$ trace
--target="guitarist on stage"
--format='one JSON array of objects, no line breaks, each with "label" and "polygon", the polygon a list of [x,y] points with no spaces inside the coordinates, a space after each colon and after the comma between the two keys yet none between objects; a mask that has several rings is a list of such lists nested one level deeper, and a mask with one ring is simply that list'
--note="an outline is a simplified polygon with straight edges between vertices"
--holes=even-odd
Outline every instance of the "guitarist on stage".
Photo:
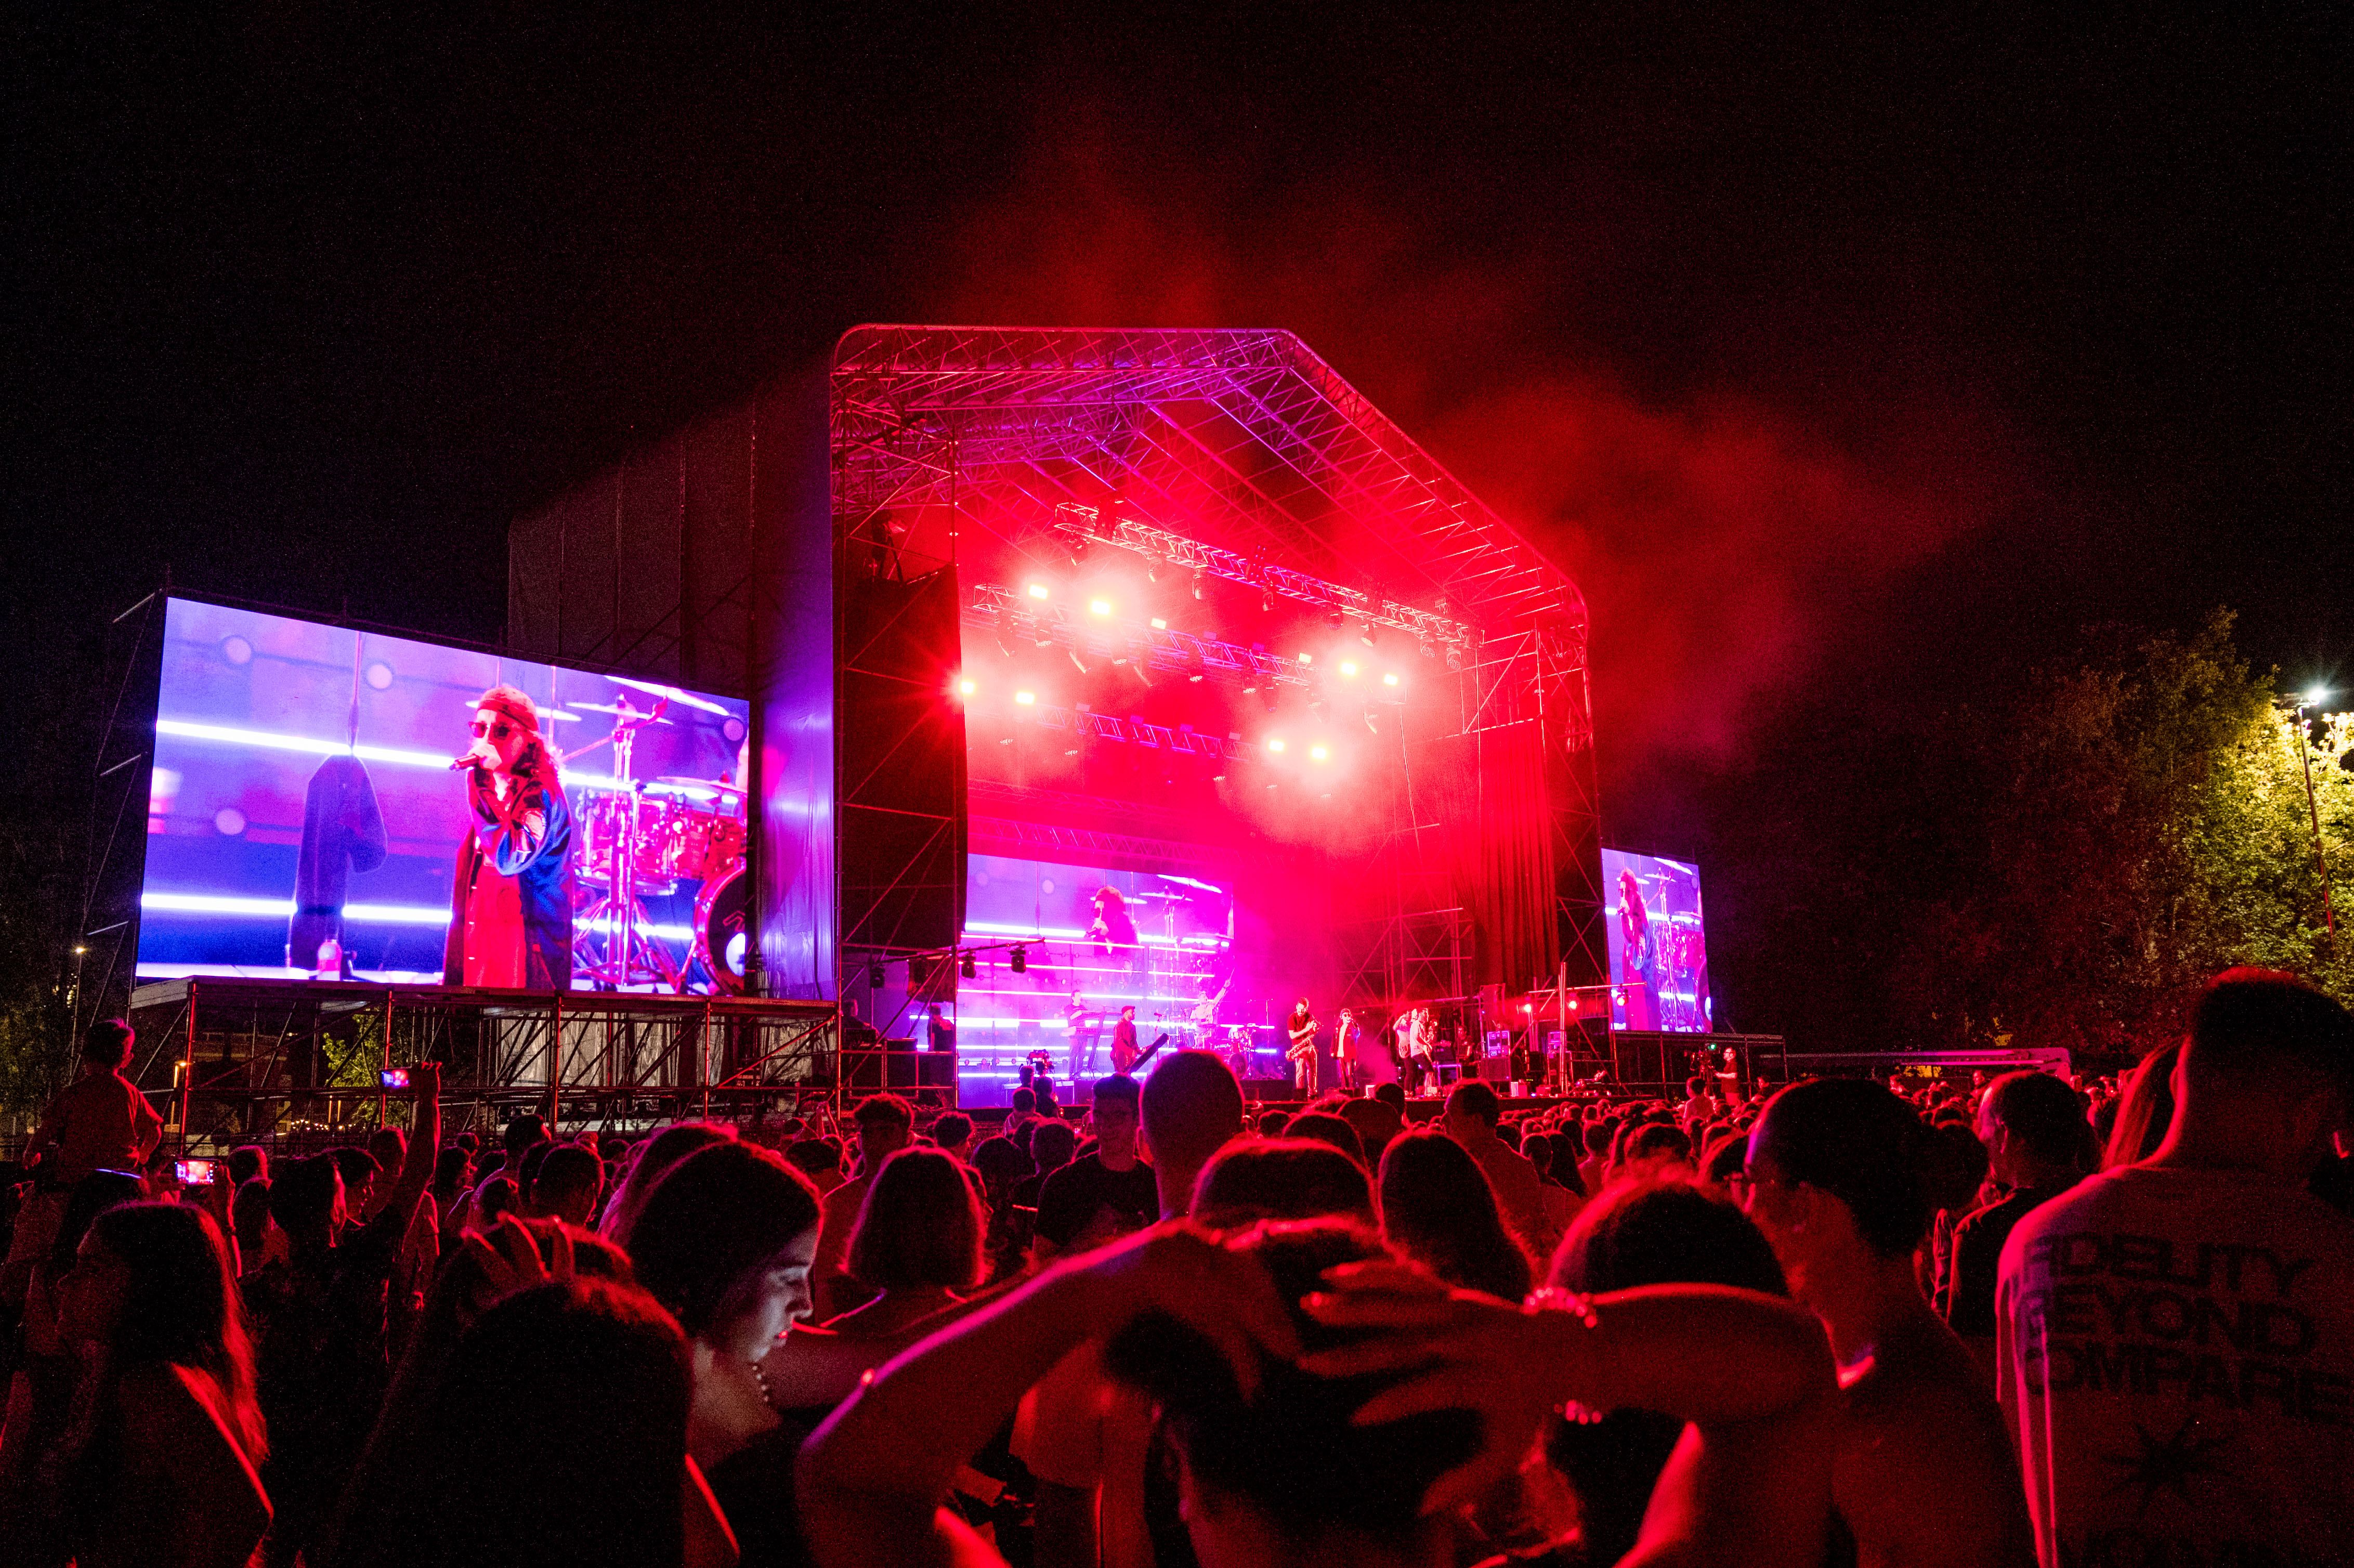
[{"label": "guitarist on stage", "polygon": [[1287,1022],[1288,1037],[1287,1058],[1293,1064],[1295,1086],[1304,1097],[1312,1098],[1318,1092],[1318,1072],[1316,1038],[1320,1026],[1312,1012],[1309,1001],[1303,997],[1298,1001]]},{"label": "guitarist on stage", "polygon": [[1131,1073],[1139,1062],[1140,1054],[1135,1007],[1129,1004],[1121,1009],[1113,1031],[1110,1052],[1113,1072],[1123,1075]]}]

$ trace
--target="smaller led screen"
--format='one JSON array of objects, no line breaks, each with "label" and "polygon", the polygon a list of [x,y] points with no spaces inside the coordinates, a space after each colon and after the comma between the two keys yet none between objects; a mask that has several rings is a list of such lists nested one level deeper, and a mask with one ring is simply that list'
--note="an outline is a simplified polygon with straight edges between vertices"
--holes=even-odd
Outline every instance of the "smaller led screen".
[{"label": "smaller led screen", "polygon": [[[1122,1009],[1131,1009],[1138,1049],[1166,1037],[1164,1049],[1229,1044],[1240,1008],[1225,1009],[1235,909],[1231,890],[1196,877],[972,853],[968,856],[965,944],[978,950],[976,974],[957,986],[959,1075],[965,1104],[1002,1106],[1026,1074],[1044,1073],[1065,1086],[1114,1071]],[[1013,944],[1021,943],[1024,969],[1017,975],[1011,968]]]},{"label": "smaller led screen", "polygon": [[138,969],[144,980],[207,975],[518,988],[724,992],[738,989],[743,958],[744,756],[748,708],[739,700],[249,610],[175,599],[168,606],[151,781]]},{"label": "smaller led screen", "polygon": [[1696,865],[1606,847],[1602,851],[1614,1029],[1642,1031],[1707,1032],[1712,1028],[1712,1007],[1708,980],[1700,874]]}]

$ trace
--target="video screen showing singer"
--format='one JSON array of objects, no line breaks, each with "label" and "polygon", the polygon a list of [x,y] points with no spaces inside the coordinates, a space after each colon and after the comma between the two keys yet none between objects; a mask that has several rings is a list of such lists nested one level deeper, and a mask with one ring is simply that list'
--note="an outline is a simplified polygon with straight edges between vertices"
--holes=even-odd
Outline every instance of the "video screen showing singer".
[{"label": "video screen showing singer", "polygon": [[472,726],[472,745],[450,766],[467,774],[471,828],[459,846],[452,891],[452,916],[445,955],[445,985],[567,991],[571,984],[574,892],[572,815],[532,698],[514,687],[500,684],[480,697]]}]

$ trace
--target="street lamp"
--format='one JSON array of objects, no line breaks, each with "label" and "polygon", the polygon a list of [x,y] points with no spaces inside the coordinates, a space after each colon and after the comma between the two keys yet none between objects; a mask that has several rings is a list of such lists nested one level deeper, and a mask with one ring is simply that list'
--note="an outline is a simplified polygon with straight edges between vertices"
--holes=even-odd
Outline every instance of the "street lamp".
[{"label": "street lamp", "polygon": [[2296,740],[2306,793],[2317,866],[2320,873],[2326,927],[2334,959],[2340,956],[2330,889],[2330,882],[2318,818],[2317,802],[2310,770],[2310,741],[2306,730],[2306,710],[2317,708],[2331,694],[2319,686],[2307,691],[2296,705]]}]

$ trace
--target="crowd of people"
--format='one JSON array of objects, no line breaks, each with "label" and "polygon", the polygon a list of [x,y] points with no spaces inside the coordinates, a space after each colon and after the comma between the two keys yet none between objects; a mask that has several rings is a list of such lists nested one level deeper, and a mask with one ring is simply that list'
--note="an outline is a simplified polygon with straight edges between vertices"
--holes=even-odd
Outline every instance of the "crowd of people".
[{"label": "crowd of people", "polygon": [[1417,1123],[1396,1084],[1253,1117],[1227,1065],[1191,1050],[1097,1082],[1068,1114],[1020,1100],[997,1128],[876,1094],[847,1118],[568,1135],[520,1114],[493,1141],[442,1134],[437,1067],[413,1068],[409,1126],[305,1158],[240,1148],[208,1183],[186,1184],[125,1065],[128,1028],[93,1029],[83,1071],[35,1136],[0,1285],[16,1332],[0,1464],[0,1538],[11,1564],[425,1568],[444,1563],[1035,1564],[1037,1568],[1658,1563],[2313,1564],[2354,1563],[2354,1224],[2348,1213],[2354,1018],[2289,976],[2234,969],[2204,990],[2190,1029],[2115,1083],[2015,1071],[1978,1084],[1817,1078],[1748,1096],[1696,1077],[1680,1101],[1577,1097],[1529,1112],[1468,1081]]}]

